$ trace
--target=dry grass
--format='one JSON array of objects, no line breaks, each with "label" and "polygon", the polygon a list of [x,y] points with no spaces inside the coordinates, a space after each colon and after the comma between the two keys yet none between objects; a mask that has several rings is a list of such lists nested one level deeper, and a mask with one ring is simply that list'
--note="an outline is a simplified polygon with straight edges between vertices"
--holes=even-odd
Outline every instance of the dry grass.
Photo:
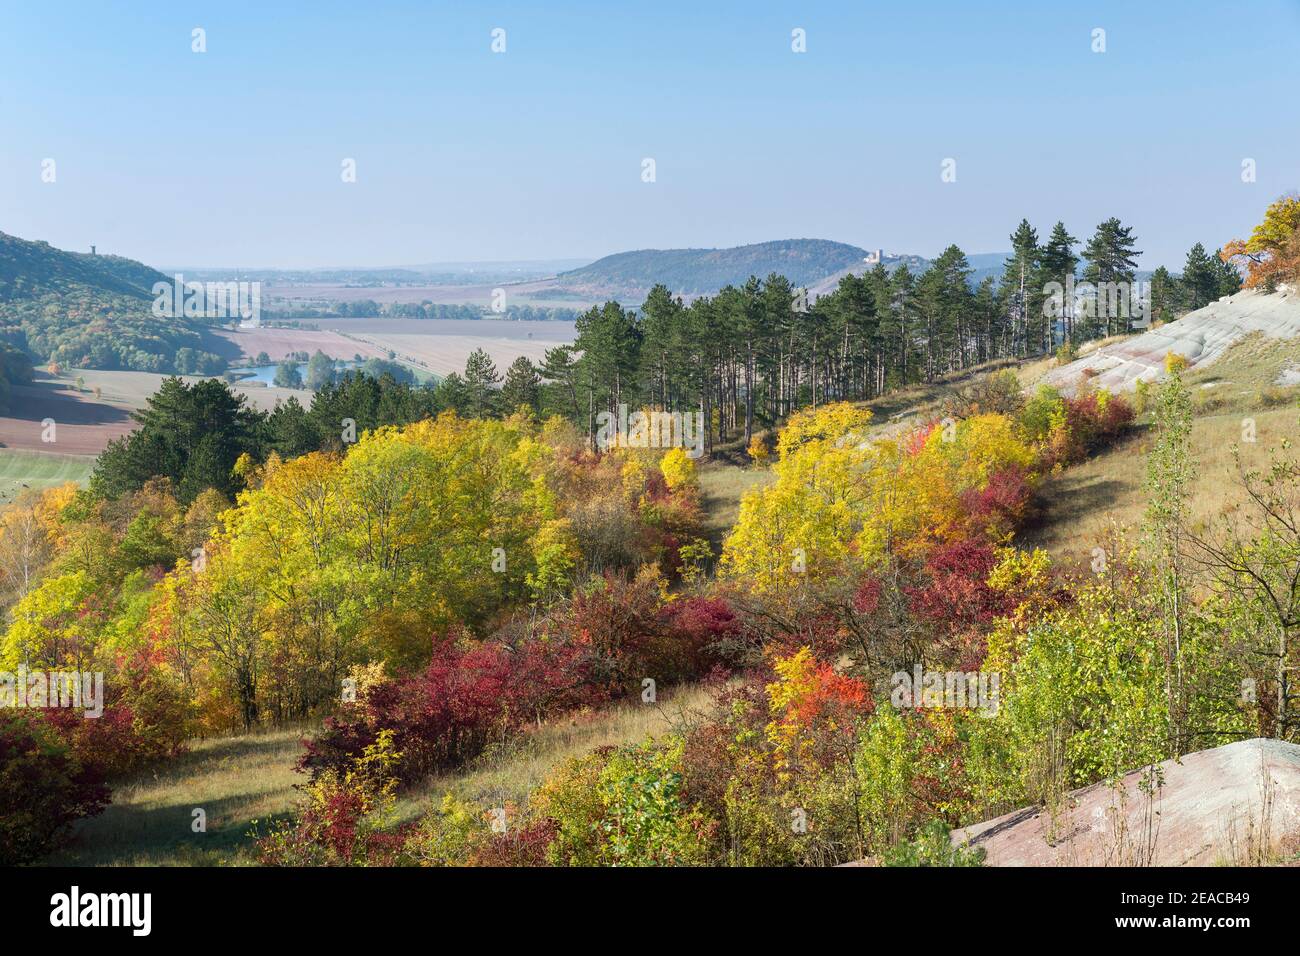
[{"label": "dry grass", "polygon": [[[301,739],[311,728],[298,727],[195,742],[189,753],[115,789],[112,804],[103,814],[80,823],[69,846],[45,862],[54,865],[91,866],[248,865],[254,862],[253,841],[249,834],[256,820],[264,833],[269,823],[287,816],[301,795],[294,788],[306,778],[292,769],[302,751]],[[657,705],[627,704],[552,721],[522,734],[487,753],[463,771],[433,778],[399,801],[399,818],[411,820],[447,792],[499,806],[504,800],[519,803],[563,760],[599,747],[631,743],[658,736],[701,715],[712,700],[701,688],[685,687],[672,692],[662,691]],[[207,833],[192,832],[192,810],[202,807],[207,815]]]},{"label": "dry grass", "polygon": [[1300,337],[1289,339],[1270,338],[1260,333],[1253,333],[1233,346],[1217,361],[1205,367],[1192,370],[1185,378],[1196,397],[1198,408],[1205,412],[1235,412],[1243,414],[1253,414],[1262,408],[1277,407],[1290,404],[1293,408],[1300,397],[1300,387],[1280,387],[1275,384],[1283,370],[1300,365]]},{"label": "dry grass", "polygon": [[430,809],[447,793],[488,806],[519,805],[564,761],[602,747],[641,742],[690,725],[710,712],[713,697],[704,688],[689,686],[670,692],[660,691],[661,700],[655,704],[630,703],[556,720],[517,737],[490,751],[460,772],[433,777],[398,803],[398,817],[407,821]]},{"label": "dry grass", "polygon": [[705,536],[714,547],[716,553],[720,553],[721,544],[738,519],[740,502],[744,494],[752,488],[765,486],[774,480],[774,473],[768,468],[744,467],[721,463],[710,463],[700,468],[698,472],[702,506],[705,514],[704,526]]},{"label": "dry grass", "polygon": [[[1141,524],[1147,503],[1144,485],[1151,438],[1148,428],[1140,425],[1134,433],[1113,447],[1047,481],[1043,493],[1044,510],[1039,520],[1027,527],[1017,541],[1023,547],[1045,547],[1054,557],[1080,559],[1090,555],[1093,548],[1101,545],[1112,523],[1135,529]],[[1239,444],[1246,466],[1260,466],[1267,462],[1270,447],[1276,447],[1283,438],[1297,436],[1297,412],[1294,407],[1257,410],[1248,413],[1255,423],[1257,440],[1254,444],[1242,443],[1243,413],[1228,413],[1197,417],[1193,424],[1191,443],[1198,470],[1190,507],[1193,524],[1201,526],[1226,512],[1243,499],[1233,461],[1232,445]]]},{"label": "dry grass", "polygon": [[1032,360],[1027,360],[1021,363],[1016,369],[1017,377],[1022,387],[1027,389],[1036,385],[1046,373],[1058,365],[1057,360],[1050,356]]},{"label": "dry grass", "polygon": [[1055,358],[1026,361],[1011,359],[997,359],[940,377],[935,382],[918,384],[894,391],[861,404],[873,411],[873,428],[897,427],[902,422],[919,422],[939,417],[947,401],[958,396],[962,389],[990,374],[1005,370],[1013,370],[1022,385],[1026,387],[1036,381],[1055,364]]},{"label": "dry grass", "polygon": [[[292,769],[301,751],[302,727],[195,742],[190,752],[150,773],[114,789],[113,802],[102,815],[81,822],[70,847],[48,862],[65,865],[214,865],[251,862],[249,831],[253,820],[266,820],[287,812],[297,797],[294,786],[304,778]],[[207,815],[207,833],[192,833],[192,810],[202,807]]]}]

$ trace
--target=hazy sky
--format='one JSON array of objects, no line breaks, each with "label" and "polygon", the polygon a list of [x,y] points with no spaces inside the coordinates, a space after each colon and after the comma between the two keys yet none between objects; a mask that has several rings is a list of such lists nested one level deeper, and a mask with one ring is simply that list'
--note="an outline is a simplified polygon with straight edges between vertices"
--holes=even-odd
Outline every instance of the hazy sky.
[{"label": "hazy sky", "polygon": [[[925,2],[548,2],[66,3],[51,1],[0,4],[0,230],[70,248],[120,253],[157,265],[270,266],[389,265],[451,260],[593,257],[633,248],[730,245],[781,238],[815,237],[932,256],[951,241],[972,253],[1007,249],[1007,235],[1024,215],[1045,234],[1058,217],[1081,239],[1112,214],[1135,227],[1145,266],[1177,265],[1195,240],[1213,247],[1247,231],[1273,197],[1300,187],[1300,2]],[[193,28],[206,29],[207,53],[191,52]],[[793,29],[806,30],[807,53],[791,52]],[[957,182],[941,182],[943,159],[956,159]],[[506,53],[491,52],[493,28],[505,29]],[[356,183],[341,181],[343,159],[356,160]],[[656,160],[656,182],[642,182],[642,159]],[[1241,182],[1246,157],[1257,163],[1257,183]],[[1092,52],[1094,28],[1105,29],[1106,52]],[[55,183],[41,182],[45,159],[55,160]]]}]

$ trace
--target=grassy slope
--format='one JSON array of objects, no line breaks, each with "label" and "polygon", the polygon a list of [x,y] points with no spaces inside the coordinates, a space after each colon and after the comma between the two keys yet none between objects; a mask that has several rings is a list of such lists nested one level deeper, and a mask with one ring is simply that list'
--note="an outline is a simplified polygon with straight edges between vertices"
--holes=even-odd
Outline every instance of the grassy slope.
[{"label": "grassy slope", "polygon": [[[1263,467],[1270,451],[1285,438],[1300,438],[1300,387],[1279,389],[1272,385],[1281,369],[1300,358],[1300,339],[1274,340],[1252,335],[1229,350],[1218,362],[1186,375],[1196,405],[1191,444],[1199,469],[1190,506],[1192,521],[1203,525],[1232,508],[1243,496],[1237,482],[1232,449],[1237,444],[1246,467]],[[1042,516],[1019,537],[1021,545],[1044,547],[1057,558],[1082,558],[1098,547],[1111,524],[1134,529],[1140,525],[1146,505],[1144,486],[1147,453],[1151,444],[1148,421],[1142,420],[1132,436],[1050,481],[1044,490]],[[1256,442],[1243,443],[1243,423],[1246,418],[1254,420]]]},{"label": "grassy slope", "polygon": [[[102,815],[80,822],[71,845],[46,862],[57,865],[214,865],[249,861],[247,833],[254,819],[264,820],[287,812],[297,797],[293,787],[303,779],[292,768],[301,751],[302,729],[280,729],[268,732],[207,740],[193,744],[189,753],[114,790],[113,802]],[[203,807],[207,815],[207,833],[192,833],[192,810]]]},{"label": "grassy slope", "polygon": [[[186,755],[115,789],[113,803],[102,815],[80,822],[69,847],[45,862],[54,865],[124,866],[250,864],[255,859],[249,832],[257,820],[265,833],[269,821],[284,817],[301,797],[294,787],[306,779],[292,769],[301,752],[300,740],[311,728],[300,727],[196,742]],[[446,792],[490,806],[520,802],[563,760],[599,747],[640,741],[690,721],[708,707],[710,698],[702,689],[687,687],[663,696],[659,705],[620,705],[592,714],[575,715],[544,724],[491,751],[460,772],[431,779],[399,800],[397,815],[402,821],[413,819],[436,804]],[[207,833],[192,833],[192,810],[203,807],[207,815]]]}]

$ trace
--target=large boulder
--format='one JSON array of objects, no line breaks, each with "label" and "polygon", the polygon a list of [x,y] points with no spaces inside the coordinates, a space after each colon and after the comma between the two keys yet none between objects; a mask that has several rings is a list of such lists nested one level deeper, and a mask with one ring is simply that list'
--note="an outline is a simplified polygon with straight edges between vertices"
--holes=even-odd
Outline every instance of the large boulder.
[{"label": "large boulder", "polygon": [[1070,792],[1055,813],[1040,807],[1027,808],[953,832],[953,841],[985,848],[988,866],[1163,866],[1248,865],[1271,861],[1283,847],[1293,853],[1300,841],[1300,745],[1260,737],[1195,753],[1126,775],[1114,784],[1101,783]]}]

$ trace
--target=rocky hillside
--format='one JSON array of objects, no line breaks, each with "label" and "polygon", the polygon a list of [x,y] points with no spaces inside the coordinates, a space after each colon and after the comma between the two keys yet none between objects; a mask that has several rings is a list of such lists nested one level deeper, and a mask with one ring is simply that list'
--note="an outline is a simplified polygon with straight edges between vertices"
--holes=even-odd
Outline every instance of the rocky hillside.
[{"label": "rocky hillside", "polygon": [[1051,371],[1043,378],[1046,383],[1070,392],[1086,377],[1095,385],[1114,392],[1134,389],[1138,381],[1152,381],[1163,375],[1166,356],[1171,352],[1185,357],[1190,368],[1200,369],[1218,360],[1235,344],[1254,332],[1275,339],[1292,339],[1300,334],[1300,292],[1292,290],[1268,294],[1252,291],[1244,291],[1222,299],[1166,325],[1103,346],[1073,362]]}]

